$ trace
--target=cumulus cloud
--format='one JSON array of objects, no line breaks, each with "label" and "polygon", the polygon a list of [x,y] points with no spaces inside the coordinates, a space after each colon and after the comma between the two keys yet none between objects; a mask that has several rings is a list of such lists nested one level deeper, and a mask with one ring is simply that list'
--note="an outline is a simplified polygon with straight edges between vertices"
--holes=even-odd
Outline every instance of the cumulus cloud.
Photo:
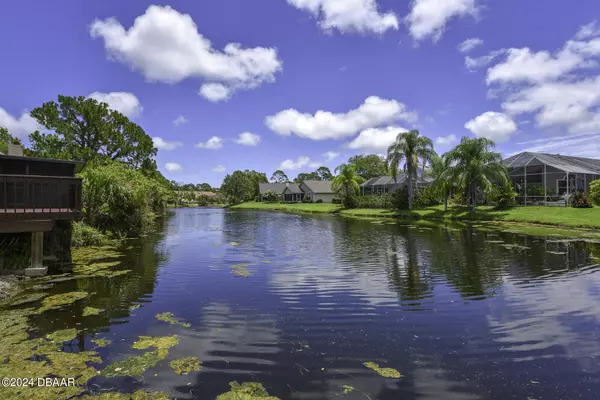
[{"label": "cumulus cloud", "polygon": [[439,40],[443,34],[445,28],[451,19],[469,15],[475,16],[477,11],[475,0],[414,0],[409,14],[406,18],[406,22],[410,33],[413,38],[418,41],[430,38],[434,41]]},{"label": "cumulus cloud", "polygon": [[179,115],[173,122],[173,123],[175,126],[179,126],[185,124],[189,122],[189,120],[182,115]]},{"label": "cumulus cloud", "polygon": [[323,155],[325,162],[329,162],[339,157],[340,153],[338,152],[330,151],[325,152]]},{"label": "cumulus cloud", "polygon": [[296,161],[289,159],[282,161],[278,167],[278,169],[283,170],[297,170],[309,164],[310,162],[310,158],[306,156],[299,156]]},{"label": "cumulus cloud", "polygon": [[477,47],[483,45],[484,41],[482,39],[478,38],[469,38],[461,43],[458,47],[458,50],[463,53],[467,53],[471,51]]},{"label": "cumulus cloud", "polygon": [[127,92],[112,92],[108,93],[96,92],[92,92],[88,97],[107,104],[112,109],[121,113],[129,118],[133,118],[139,115],[143,110],[139,100],[133,93]]},{"label": "cumulus cloud", "polygon": [[29,112],[23,112],[19,118],[15,117],[10,114],[4,109],[0,107],[0,127],[4,127],[8,130],[10,134],[16,137],[24,137],[28,135],[34,131],[42,128],[40,126],[34,118],[30,116]]},{"label": "cumulus cloud", "polygon": [[154,147],[155,147],[160,150],[173,150],[178,147],[182,146],[182,143],[177,141],[169,142],[164,140],[160,137],[154,137],[153,140]]},{"label": "cumulus cloud", "polygon": [[223,139],[219,137],[215,136],[213,136],[205,142],[199,142],[196,146],[197,148],[210,149],[219,149],[223,147]]},{"label": "cumulus cloud", "polygon": [[499,142],[506,142],[517,130],[517,126],[510,116],[506,114],[497,112],[486,112],[469,121],[465,125],[465,127],[478,137],[484,137]]},{"label": "cumulus cloud", "polygon": [[259,135],[248,132],[242,132],[235,141],[238,144],[246,146],[257,146],[260,142],[260,137]]},{"label": "cumulus cloud", "polygon": [[301,10],[309,12],[318,19],[319,26],[326,31],[336,30],[343,33],[352,32],[381,34],[391,29],[397,30],[400,25],[396,16],[393,12],[382,13],[378,10],[378,6],[376,0],[287,0],[289,4]]},{"label": "cumulus cloud", "polygon": [[435,144],[441,146],[446,146],[454,143],[457,142],[457,138],[455,134],[451,134],[447,136],[437,137],[435,140]]},{"label": "cumulus cloud", "polygon": [[208,100],[212,102],[216,102],[225,101],[229,100],[232,94],[232,90],[226,86],[220,83],[208,83],[202,85],[199,91],[199,94]]},{"label": "cumulus cloud", "polygon": [[372,128],[364,130],[353,140],[347,144],[347,148],[380,153],[386,153],[388,148],[395,140],[398,134],[403,132],[407,132],[408,130],[404,128],[395,126],[390,126],[382,128]]},{"label": "cumulus cloud", "polygon": [[486,55],[478,57],[474,57],[466,56],[465,59],[465,66],[468,70],[473,71],[487,66],[493,62],[496,58],[506,53],[507,49],[501,49],[490,52]]},{"label": "cumulus cloud", "polygon": [[409,111],[405,105],[395,100],[386,100],[372,95],[359,107],[344,113],[333,113],[326,111],[318,111],[314,114],[302,113],[295,109],[288,109],[266,118],[265,123],[268,128],[274,132],[284,136],[297,135],[297,136],[314,140],[341,139],[352,136],[363,130],[380,126],[398,120],[404,120],[408,122],[414,122],[417,118],[417,113]]},{"label": "cumulus cloud", "polygon": [[183,169],[181,165],[175,162],[167,162],[165,165],[165,169],[169,172],[171,173],[178,172],[182,171]]},{"label": "cumulus cloud", "polygon": [[575,39],[580,40],[584,40],[595,37],[600,36],[600,26],[599,26],[597,21],[594,21],[590,23],[582,26],[581,26],[575,37]]},{"label": "cumulus cloud", "polygon": [[222,173],[226,171],[226,168],[222,165],[218,165],[212,169],[212,171],[218,173]]},{"label": "cumulus cloud", "polygon": [[222,51],[213,48],[211,42],[198,32],[198,28],[190,15],[179,12],[169,6],[150,5],[144,13],[136,18],[132,26],[127,29],[116,18],[96,19],[90,24],[90,36],[104,40],[104,46],[109,58],[127,65],[132,69],[138,71],[150,81],[168,83],[176,83],[189,78],[199,78],[208,82],[222,83],[230,91],[255,88],[266,82],[275,81],[275,74],[282,69],[282,63],[278,58],[276,49],[263,47],[244,48],[238,43],[228,43]]}]

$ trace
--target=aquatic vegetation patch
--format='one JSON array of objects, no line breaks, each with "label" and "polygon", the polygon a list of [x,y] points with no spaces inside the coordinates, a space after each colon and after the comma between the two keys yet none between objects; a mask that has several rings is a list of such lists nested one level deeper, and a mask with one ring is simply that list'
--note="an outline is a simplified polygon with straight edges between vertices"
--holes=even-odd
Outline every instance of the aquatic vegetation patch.
[{"label": "aquatic vegetation patch", "polygon": [[79,265],[86,265],[99,260],[104,260],[121,258],[124,254],[120,252],[113,249],[115,248],[111,246],[100,246],[98,247],[78,247],[72,249],[72,259],[74,264]]},{"label": "aquatic vegetation patch", "polygon": [[141,307],[141,305],[137,304],[133,304],[135,305],[131,305],[129,308],[130,311],[133,311]]},{"label": "aquatic vegetation patch", "polygon": [[399,378],[402,376],[399,371],[396,370],[392,368],[383,368],[379,367],[379,364],[372,362],[367,362],[363,363],[363,367],[364,366],[375,371],[382,376],[388,378]]},{"label": "aquatic vegetation patch", "polygon": [[271,400],[280,400],[278,397],[270,396],[262,384],[257,382],[245,382],[241,384],[235,381],[229,383],[231,390],[218,396],[216,400],[252,400],[256,399]]},{"label": "aquatic vegetation patch", "polygon": [[232,274],[236,275],[237,276],[247,277],[251,276],[251,274],[247,269],[248,264],[237,264],[230,267],[232,270]]},{"label": "aquatic vegetation patch", "polygon": [[179,339],[177,335],[173,335],[169,336],[158,337],[146,336],[139,336],[139,338],[132,346],[132,348],[144,350],[153,347],[157,350],[159,354],[166,356],[169,349],[179,343]]},{"label": "aquatic vegetation patch", "polygon": [[120,361],[115,362],[109,365],[101,371],[101,375],[108,378],[120,376],[142,376],[147,369],[154,367],[157,363],[165,358],[167,354],[159,354],[159,351],[150,351],[152,352],[147,352],[139,356],[132,356]]},{"label": "aquatic vegetation patch", "polygon": [[100,313],[104,310],[96,308],[92,307],[85,307],[83,311],[83,316],[89,316],[101,314]]},{"label": "aquatic vegetation patch", "polygon": [[234,241],[227,243],[231,246],[239,246],[239,243]]},{"label": "aquatic vegetation patch", "polygon": [[158,314],[154,317],[159,320],[170,323],[172,325],[179,325],[188,328],[192,325],[191,324],[182,322],[175,318],[174,314],[170,312],[163,312],[165,313]]},{"label": "aquatic vegetation patch", "polygon": [[67,329],[59,330],[50,334],[49,333],[46,337],[51,341],[57,343],[61,343],[72,340],[76,337],[77,333],[77,329],[73,328],[71,329]]},{"label": "aquatic vegetation patch", "polygon": [[183,375],[188,374],[193,371],[200,371],[202,367],[201,366],[201,362],[198,358],[194,357],[187,357],[171,361],[169,365],[173,369],[176,374]]},{"label": "aquatic vegetation patch", "polygon": [[54,285],[51,283],[47,284],[38,284],[31,287],[30,289],[35,291],[42,290],[46,290],[51,289]]},{"label": "aquatic vegetation patch", "polygon": [[49,295],[46,293],[35,293],[27,296],[19,296],[10,303],[9,306],[14,307],[23,305],[36,302]]},{"label": "aquatic vegetation patch", "polygon": [[79,291],[74,292],[70,292],[62,294],[55,295],[47,297],[42,300],[42,307],[38,311],[39,314],[47,310],[60,308],[67,305],[71,304],[88,296],[88,292]]},{"label": "aquatic vegetation patch", "polygon": [[265,259],[261,262],[265,263],[269,263],[272,262],[268,259]]},{"label": "aquatic vegetation patch", "polygon": [[112,342],[111,340],[103,339],[93,339],[92,342],[98,347],[106,347]]},{"label": "aquatic vegetation patch", "polygon": [[356,390],[355,389],[353,386],[347,385],[343,385],[342,388],[343,393],[348,394],[346,393],[350,393]]}]

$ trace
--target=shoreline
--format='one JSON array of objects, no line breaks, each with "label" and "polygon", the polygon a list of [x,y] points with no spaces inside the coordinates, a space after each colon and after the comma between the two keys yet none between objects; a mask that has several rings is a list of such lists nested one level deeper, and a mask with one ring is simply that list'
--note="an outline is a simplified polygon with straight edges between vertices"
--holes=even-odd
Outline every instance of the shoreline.
[{"label": "shoreline", "polygon": [[564,208],[540,207],[536,208],[528,207],[524,211],[533,211],[532,215],[511,216],[511,210],[493,210],[489,208],[482,208],[477,210],[474,215],[464,208],[450,209],[446,212],[437,207],[432,207],[410,211],[403,211],[380,209],[345,209],[340,205],[336,205],[329,203],[296,203],[292,204],[272,203],[262,203],[248,202],[224,207],[235,210],[252,210],[282,212],[298,214],[311,214],[334,215],[353,218],[380,219],[391,219],[403,221],[415,221],[439,223],[447,222],[463,224],[467,226],[477,226],[494,227],[504,230],[522,226],[525,230],[546,231],[547,236],[569,236],[593,238],[600,239],[600,208],[590,209],[566,209],[568,213],[576,213],[582,211],[597,214],[598,219],[594,221],[595,214],[588,220],[589,224],[565,224],[558,221],[540,221],[535,218],[537,213],[541,213],[547,216],[554,216]]}]

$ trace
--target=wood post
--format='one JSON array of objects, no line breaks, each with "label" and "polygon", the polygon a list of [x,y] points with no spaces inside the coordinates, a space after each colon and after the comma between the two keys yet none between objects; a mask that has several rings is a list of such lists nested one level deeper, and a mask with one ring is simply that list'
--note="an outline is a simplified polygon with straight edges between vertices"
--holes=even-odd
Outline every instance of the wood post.
[{"label": "wood post", "polygon": [[27,276],[42,276],[46,275],[47,271],[47,267],[43,267],[43,232],[32,232],[31,243],[31,266],[24,271]]}]

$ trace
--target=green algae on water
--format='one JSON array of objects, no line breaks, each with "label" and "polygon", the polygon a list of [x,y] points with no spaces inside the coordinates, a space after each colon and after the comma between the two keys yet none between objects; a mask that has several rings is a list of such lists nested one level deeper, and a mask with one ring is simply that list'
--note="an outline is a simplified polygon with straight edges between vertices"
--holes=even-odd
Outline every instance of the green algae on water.
[{"label": "green algae on water", "polygon": [[83,316],[89,316],[101,314],[100,313],[104,310],[96,308],[92,307],[85,307],[83,311]]},{"label": "green algae on water", "polygon": [[36,302],[49,295],[46,293],[33,293],[35,294],[31,294],[28,296],[19,296],[10,303],[9,306],[14,307],[24,305],[31,303]]},{"label": "green algae on water", "polygon": [[348,393],[355,391],[355,388],[353,386],[347,385],[343,385],[342,387],[343,393],[347,394]]},{"label": "green algae on water", "polygon": [[63,306],[71,304],[88,296],[87,292],[80,291],[76,292],[70,292],[62,294],[55,295],[47,297],[42,301],[42,307],[37,311],[40,313],[50,309],[54,309],[63,307]]},{"label": "green algae on water", "polygon": [[73,340],[76,337],[77,333],[77,329],[73,328],[71,329],[67,329],[59,330],[46,336],[50,341],[58,343],[62,343],[64,342]]},{"label": "green algae on water", "polygon": [[198,358],[194,357],[187,357],[179,359],[170,362],[170,367],[174,370],[175,374],[184,375],[188,374],[193,371],[200,371],[202,367],[201,366],[201,362]]},{"label": "green algae on water", "polygon": [[231,241],[233,242],[229,242],[229,245],[232,246],[239,246],[239,243],[237,242]]},{"label": "green algae on water", "polygon": [[245,382],[240,385],[237,381],[234,381],[229,383],[231,390],[218,396],[216,400],[252,400],[256,399],[271,400],[280,400],[278,397],[270,396],[262,384],[257,382]]},{"label": "green algae on water", "polygon": [[120,361],[115,362],[104,368],[101,372],[102,375],[108,378],[119,376],[142,376],[146,370],[155,366],[160,361],[166,357],[166,354],[161,354],[157,351],[151,351],[139,356],[133,356]]},{"label": "green algae on water", "polygon": [[174,314],[170,312],[163,312],[165,313],[158,314],[154,317],[159,320],[170,323],[172,325],[179,325],[188,328],[192,325],[191,324],[182,322],[175,318]]},{"label": "green algae on water", "polygon": [[247,277],[251,276],[251,274],[247,269],[248,264],[237,264],[230,267],[232,270],[232,274],[236,275],[237,276]]},{"label": "green algae on water", "polygon": [[98,347],[106,347],[112,342],[111,340],[103,339],[93,339],[92,342]]},{"label": "green algae on water", "polygon": [[261,262],[265,263],[269,263],[272,262],[268,259],[265,259]]},{"label": "green algae on water", "polygon": [[392,368],[380,368],[378,364],[373,362],[366,362],[362,365],[373,370],[380,374],[382,376],[388,378],[399,378],[402,376],[399,371],[396,370]]},{"label": "green algae on water", "polygon": [[131,305],[129,308],[130,311],[133,311],[141,307],[141,305],[137,304],[133,304],[135,305]]}]

